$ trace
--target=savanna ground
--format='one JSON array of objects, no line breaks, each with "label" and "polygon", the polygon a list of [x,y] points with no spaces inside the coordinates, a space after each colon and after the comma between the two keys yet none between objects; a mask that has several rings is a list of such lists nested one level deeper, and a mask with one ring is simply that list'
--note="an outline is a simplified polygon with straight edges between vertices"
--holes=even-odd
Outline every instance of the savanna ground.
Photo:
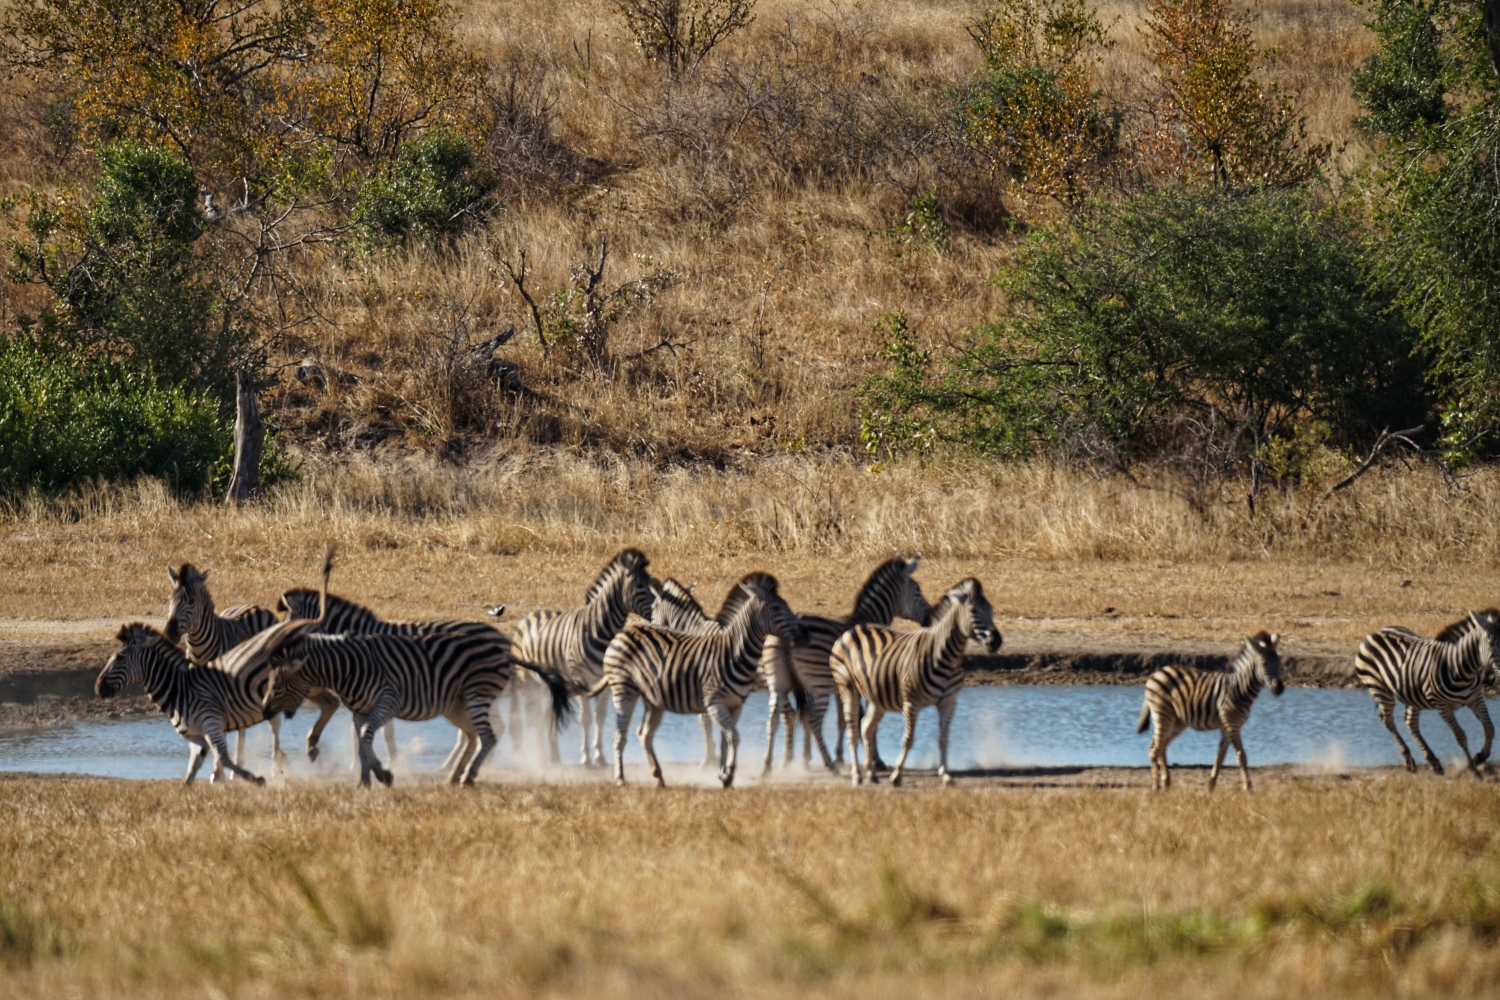
[{"label": "savanna ground", "polygon": [[[790,181],[752,141],[722,160],[674,144],[653,81],[604,3],[464,4],[460,34],[516,73],[551,138],[543,151],[557,177],[519,189],[496,222],[445,258],[329,259],[307,273],[307,299],[324,318],[276,344],[277,364],[314,356],[359,378],[319,389],[284,376],[271,405],[303,474],[245,511],[181,502],[150,483],[7,504],[0,526],[0,673],[101,664],[118,621],[161,618],[170,562],[208,567],[221,608],[312,582],[325,541],[340,546],[335,589],[394,617],[475,616],[502,602],[512,623],[531,608],[572,606],[600,564],[624,544],[647,550],[654,573],[696,583],[711,607],[743,571],[770,569],[797,611],[844,612],[870,565],[894,552],[921,552],[928,596],[967,574],[982,579],[1010,648],[1225,651],[1260,627],[1284,633],[1286,654],[1349,657],[1361,634],[1397,622],[1429,632],[1467,610],[1500,604],[1500,480],[1489,470],[1457,482],[1393,461],[1323,502],[1321,483],[1264,496],[1253,514],[1231,485],[1214,498],[1049,465],[995,466],[955,459],[873,466],[859,452],[853,390],[879,365],[877,316],[904,309],[924,344],[948,344],[1004,307],[988,278],[1011,253],[992,196],[903,161],[835,183]],[[11,996],[921,995],[1483,996],[1500,990],[1500,803],[1494,784],[1374,770],[1339,779],[1272,769],[1252,796],[1229,784],[1209,799],[1193,774],[1168,796],[1147,794],[1137,773],[1089,787],[745,788],[729,791],[491,784],[466,793],[417,785],[370,793],[340,784],[257,789],[78,779],[0,778],[0,993]],[[978,64],[960,3],[799,4],[768,1],[725,58],[771,51],[826,87],[831,108],[864,85],[929,88],[964,79]],[[645,309],[624,313],[610,332],[617,367],[585,373],[522,337],[505,351],[536,399],[464,397],[429,359],[444,345],[528,323],[524,305],[496,273],[494,255],[528,250],[540,293],[560,289],[602,236],[612,240],[610,285],[636,277],[637,253],[678,275]],[[1373,48],[1358,7],[1331,0],[1261,6],[1262,78],[1298,91],[1312,139],[1334,145],[1329,180],[1341,184],[1366,155],[1351,128],[1350,72]],[[6,92],[0,195],[54,183],[37,104],[19,88]],[[943,253],[910,252],[888,235],[916,192],[939,189],[953,241]],[[1125,89],[1147,72],[1137,3],[1105,4],[1118,43],[1098,71]],[[0,311],[31,309],[26,290],[5,286]]]}]

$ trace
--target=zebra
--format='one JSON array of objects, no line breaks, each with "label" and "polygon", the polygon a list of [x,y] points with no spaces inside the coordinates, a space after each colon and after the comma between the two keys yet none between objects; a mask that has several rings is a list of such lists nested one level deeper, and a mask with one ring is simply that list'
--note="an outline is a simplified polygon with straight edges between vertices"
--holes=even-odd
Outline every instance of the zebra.
[{"label": "zebra", "polygon": [[709,714],[725,737],[728,752],[719,772],[722,786],[733,785],[739,737],[735,726],[744,702],[756,682],[765,635],[775,632],[792,645],[806,636],[779,593],[775,577],[759,572],[744,576],[730,592],[714,621],[721,627],[713,634],[691,635],[653,625],[630,625],[612,640],[603,658],[603,676],[589,692],[591,698],[609,687],[617,718],[613,744],[616,783],[624,786],[623,756],[630,716],[638,699],[645,700],[646,723],[639,737],[658,787],[666,784],[652,744],[665,711],[681,714]]},{"label": "zebra", "polygon": [[[831,651],[838,638],[855,625],[865,624],[889,626],[898,615],[925,627],[931,624],[931,608],[913,576],[920,563],[920,555],[909,560],[897,555],[876,566],[859,590],[851,614],[839,619],[804,614],[798,618],[807,630],[807,643],[791,649],[791,669],[803,701],[798,713],[804,728],[804,763],[811,764],[811,743],[815,741],[826,769],[837,772],[836,764],[843,761],[843,728],[838,728],[835,759],[831,759],[823,739],[824,720],[830,700],[836,689],[830,666]],[[774,709],[786,690],[770,683],[772,711],[769,715],[764,770],[770,771],[778,714]],[[782,653],[778,638],[769,637],[762,657],[768,682],[786,674],[776,662]],[[789,726],[784,761],[789,762],[793,752],[794,735]],[[883,767],[871,735],[871,760],[874,767]]]},{"label": "zebra", "polygon": [[96,679],[95,691],[102,698],[113,698],[126,684],[141,683],[153,703],[192,746],[185,784],[191,785],[208,754],[214,754],[213,782],[224,770],[262,786],[265,781],[230,758],[226,737],[228,730],[244,730],[270,717],[262,711],[262,697],[269,678],[271,659],[280,647],[301,637],[314,623],[298,623],[298,628],[275,627],[257,634],[216,659],[201,665],[191,664],[184,650],[158,629],[140,622],[123,626],[116,637],[121,647],[111,656]]},{"label": "zebra", "polygon": [[[992,610],[979,581],[971,576],[950,589],[931,615],[931,625],[911,632],[899,632],[883,625],[859,624],[843,633],[835,642],[830,656],[830,669],[838,692],[850,743],[853,783],[858,786],[866,776],[861,769],[857,736],[862,736],[871,784],[877,780],[874,758],[874,733],[885,712],[901,710],[904,726],[902,750],[891,775],[891,783],[898,786],[913,742],[918,712],[934,704],[938,709],[940,762],[938,772],[943,784],[952,784],[947,768],[948,737],[958,692],[963,682],[963,654],[970,639],[992,653],[999,649],[1003,637],[994,627]],[[860,698],[869,704],[861,723]]]},{"label": "zebra", "polygon": [[[1500,611],[1492,609],[1472,613],[1428,640],[1402,627],[1386,627],[1363,638],[1355,655],[1355,676],[1374,698],[1382,721],[1398,744],[1408,771],[1417,771],[1417,765],[1394,723],[1394,703],[1398,700],[1407,706],[1404,721],[1435,773],[1442,775],[1443,767],[1420,733],[1417,720],[1423,709],[1435,709],[1451,729],[1471,771],[1488,759],[1495,732],[1483,697],[1483,685],[1487,675],[1500,664]],[[1476,757],[1470,755],[1465,734],[1454,716],[1457,708],[1467,705],[1481,722],[1485,735],[1484,747]]]},{"label": "zebra", "polygon": [[[358,731],[361,766],[360,784],[368,787],[372,776],[389,787],[394,779],[372,750],[374,733],[391,718],[419,721],[444,716],[460,730],[459,740],[447,763],[449,783],[471,785],[496,741],[490,720],[492,704],[511,679],[513,663],[509,641],[489,625],[475,622],[420,634],[305,634],[296,642],[282,647],[273,662],[261,705],[268,716],[300,705],[310,687],[319,686],[333,690],[352,711]],[[537,670],[552,694],[554,718],[564,722],[569,710],[568,689],[556,672]],[[303,624],[304,620],[293,619],[276,628]]]},{"label": "zebra", "polygon": [[[568,684],[571,693],[580,697],[580,724],[582,732],[581,762],[586,766],[603,765],[602,734],[604,707],[588,691],[601,680],[603,656],[612,639],[624,628],[632,611],[649,621],[653,605],[652,580],[646,570],[649,560],[639,549],[625,548],[603,567],[586,593],[584,606],[568,611],[536,611],[525,616],[518,625],[514,640],[517,660],[558,671]],[[549,744],[551,761],[559,760],[555,730],[542,737]]]},{"label": "zebra", "polygon": [[1246,792],[1253,788],[1240,732],[1262,687],[1269,686],[1274,696],[1280,696],[1284,690],[1278,646],[1280,635],[1262,631],[1250,637],[1227,671],[1200,669],[1182,665],[1168,665],[1152,673],[1146,682],[1145,693],[1136,732],[1141,734],[1152,721],[1155,727],[1149,751],[1154,789],[1170,789],[1170,771],[1166,756],[1167,745],[1188,727],[1198,730],[1220,729],[1221,738],[1207,786],[1211,791],[1216,785],[1228,745],[1233,744]]}]

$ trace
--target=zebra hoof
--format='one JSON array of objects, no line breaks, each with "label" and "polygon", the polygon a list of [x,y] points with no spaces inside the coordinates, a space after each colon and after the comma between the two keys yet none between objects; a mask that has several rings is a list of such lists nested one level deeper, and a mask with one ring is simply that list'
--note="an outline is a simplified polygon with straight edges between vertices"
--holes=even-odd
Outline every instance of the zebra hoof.
[{"label": "zebra hoof", "polygon": [[1418,769],[1413,758],[1407,757],[1404,765],[1406,770],[1410,773],[1416,773]]},{"label": "zebra hoof", "polygon": [[393,775],[389,770],[381,769],[375,773],[375,778],[386,787],[390,787],[393,782]]},{"label": "zebra hoof", "polygon": [[320,753],[320,749],[316,744],[307,746],[306,754],[310,762],[316,762]]},{"label": "zebra hoof", "polygon": [[902,780],[902,775],[898,772],[891,774],[890,783],[892,787],[900,787]]},{"label": "zebra hoof", "polygon": [[253,775],[251,777],[254,783],[258,787],[266,785],[266,780],[263,776]]},{"label": "zebra hoof", "polygon": [[1439,761],[1434,759],[1429,761],[1430,764],[1435,774],[1440,776],[1444,775],[1445,771],[1442,765]]},{"label": "zebra hoof", "polygon": [[951,775],[947,773],[943,773],[941,776],[941,781],[944,786],[951,786],[953,783],[953,779]]}]

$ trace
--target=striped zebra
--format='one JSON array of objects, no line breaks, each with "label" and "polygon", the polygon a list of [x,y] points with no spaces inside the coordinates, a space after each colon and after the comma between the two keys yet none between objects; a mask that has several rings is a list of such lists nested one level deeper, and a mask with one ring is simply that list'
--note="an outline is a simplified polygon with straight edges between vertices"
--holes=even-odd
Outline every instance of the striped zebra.
[{"label": "striped zebra", "polygon": [[[1418,768],[1394,723],[1394,704],[1398,699],[1406,706],[1405,723],[1435,773],[1443,774],[1443,767],[1420,733],[1418,719],[1422,709],[1435,709],[1452,730],[1471,771],[1488,759],[1495,732],[1484,700],[1483,685],[1488,675],[1500,664],[1500,611],[1492,609],[1473,613],[1443,630],[1435,639],[1426,639],[1402,627],[1386,627],[1362,639],[1355,657],[1355,675],[1376,701],[1381,719],[1399,746],[1408,772]],[[1480,721],[1485,734],[1484,745],[1478,756],[1470,756],[1464,731],[1454,716],[1458,708],[1468,706]]]},{"label": "striped zebra", "polygon": [[[639,549],[627,548],[616,555],[600,571],[586,593],[584,606],[568,611],[536,611],[525,616],[518,625],[514,640],[517,660],[558,671],[567,682],[570,693],[580,698],[581,762],[586,766],[606,763],[601,744],[605,708],[590,691],[602,677],[604,652],[634,612],[649,621],[653,605],[652,580],[647,571],[648,559]],[[541,730],[553,763],[559,759],[555,728]]]},{"label": "striped zebra", "polygon": [[617,716],[614,743],[616,783],[624,785],[624,751],[630,719],[637,699],[645,701],[646,723],[639,737],[658,787],[664,785],[660,764],[654,753],[654,735],[666,710],[679,714],[709,714],[727,741],[727,755],[719,773],[722,785],[727,788],[733,783],[739,741],[736,724],[745,699],[756,684],[765,636],[774,632],[793,645],[805,634],[777,590],[777,581],[767,573],[751,573],[736,583],[714,620],[721,627],[716,633],[692,635],[652,625],[628,626],[611,642],[603,658],[603,677],[588,694],[595,697],[608,686]]},{"label": "striped zebra", "polygon": [[[971,639],[992,653],[999,649],[1003,636],[994,628],[992,610],[977,579],[967,578],[948,591],[932,613],[930,626],[904,633],[880,625],[858,624],[841,635],[834,644],[830,658],[831,671],[839,696],[850,743],[853,783],[863,782],[857,739],[862,736],[871,783],[877,780],[874,762],[874,734],[885,712],[901,711],[904,725],[902,750],[891,775],[891,783],[898,786],[913,742],[918,712],[934,704],[938,709],[940,762],[938,772],[944,784],[952,783],[947,768],[948,737],[959,690],[963,683],[963,655]],[[861,722],[860,699],[869,702]]]},{"label": "striped zebra", "polygon": [[[791,650],[791,670],[803,701],[797,714],[804,727],[803,763],[811,765],[811,743],[816,742],[825,767],[834,772],[843,760],[843,727],[837,728],[836,757],[831,759],[823,739],[824,720],[830,700],[836,690],[829,659],[836,640],[851,628],[862,624],[888,626],[899,616],[925,627],[932,623],[932,610],[913,575],[920,564],[920,556],[908,560],[898,556],[887,560],[875,568],[857,593],[852,613],[840,619],[805,614],[798,618],[807,631],[807,641]],[[785,685],[778,691],[774,679],[787,673],[778,662],[783,652],[775,636],[769,638],[763,656],[773,709],[788,693]],[[767,747],[764,768],[770,771],[778,714],[774,710],[768,717]],[[784,763],[789,763],[793,753],[794,733],[788,728]],[[872,732],[871,761],[876,768],[883,767]]]},{"label": "striped zebra", "polygon": [[[335,692],[354,715],[359,736],[360,784],[369,787],[371,775],[388,787],[394,778],[376,756],[372,745],[375,732],[393,717],[416,722],[443,716],[459,728],[459,741],[447,764],[449,782],[471,785],[497,740],[490,721],[493,703],[511,679],[513,667],[509,640],[487,624],[454,622],[451,627],[422,634],[304,634],[299,641],[285,645],[275,657],[262,702],[267,716],[300,706],[310,688],[319,685]],[[552,694],[555,718],[564,720],[569,710],[568,692],[562,678],[552,671],[539,671]],[[276,628],[304,625],[304,621],[293,619]]]},{"label": "striped zebra", "polygon": [[1170,772],[1166,754],[1167,745],[1188,727],[1198,730],[1220,730],[1221,738],[1208,784],[1210,791],[1216,786],[1227,748],[1233,744],[1246,792],[1253,788],[1240,732],[1262,687],[1267,685],[1276,697],[1284,691],[1278,647],[1280,635],[1262,631],[1248,638],[1239,654],[1226,671],[1199,669],[1182,665],[1170,665],[1157,670],[1148,678],[1136,732],[1141,734],[1152,721],[1155,727],[1149,751],[1154,789],[1170,789]]},{"label": "striped zebra", "polygon": [[280,647],[303,636],[313,623],[299,623],[297,628],[276,627],[259,633],[216,659],[201,665],[191,664],[184,650],[153,626],[137,623],[124,626],[117,635],[121,647],[111,656],[96,679],[95,690],[101,698],[111,698],[128,684],[141,683],[153,703],[192,746],[185,784],[191,785],[210,751],[215,760],[212,782],[225,770],[261,785],[265,780],[247,770],[230,757],[225,733],[245,730],[269,718],[274,728],[277,720],[263,713],[262,699],[269,680],[271,660]]}]

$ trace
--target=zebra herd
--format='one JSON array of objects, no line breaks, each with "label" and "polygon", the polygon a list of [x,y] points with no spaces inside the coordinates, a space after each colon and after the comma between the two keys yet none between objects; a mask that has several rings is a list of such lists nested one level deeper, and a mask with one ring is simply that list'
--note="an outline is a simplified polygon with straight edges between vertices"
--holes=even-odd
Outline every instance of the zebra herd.
[{"label": "zebra herd", "polygon": [[[140,623],[125,626],[95,686],[102,698],[137,682],[190,745],[189,784],[212,753],[214,771],[264,783],[243,766],[245,731],[265,720],[272,731],[274,768],[284,768],[279,724],[309,702],[320,712],[305,742],[309,759],[317,759],[320,734],[340,706],[353,715],[360,783],[393,781],[372,745],[376,731],[384,731],[389,758],[396,754],[392,720],[449,719],[459,732],[445,769],[452,783],[472,784],[496,742],[494,703],[508,692],[512,739],[531,728],[555,762],[557,729],[579,704],[583,765],[603,765],[604,693],[616,710],[612,744],[615,781],[625,784],[624,753],[636,702],[644,704],[637,735],[657,785],[665,784],[652,742],[666,712],[701,716],[707,765],[717,756],[721,784],[732,785],[737,767],[740,713],[752,691],[764,687],[770,696],[764,769],[770,770],[777,726],[785,724],[786,760],[792,759],[795,727],[804,729],[804,762],[815,745],[827,770],[837,774],[848,738],[853,783],[876,782],[881,763],[874,735],[884,714],[901,712],[904,738],[889,780],[899,786],[922,708],[938,709],[939,778],[949,784],[948,743],[968,647],[995,653],[1003,641],[979,580],[966,577],[930,605],[914,577],[920,558],[893,557],[874,569],[842,619],[794,613],[769,573],[748,573],[733,586],[716,615],[707,614],[687,586],[650,576],[646,554],[628,547],[602,567],[578,608],[528,613],[510,639],[489,623],[469,621],[387,621],[354,602],[328,594],[331,555],[325,559],[321,589],[293,588],[280,595],[275,610],[244,605],[217,612],[204,572],[189,564],[168,571],[173,585],[164,629]],[[1500,610],[1473,613],[1429,639],[1401,627],[1385,627],[1361,641],[1354,674],[1371,694],[1410,771],[1417,765],[1394,725],[1394,702],[1406,704],[1406,724],[1436,773],[1443,769],[1417,727],[1419,712],[1432,708],[1450,725],[1472,771],[1488,758],[1495,733],[1483,699],[1483,684],[1500,663]],[[1252,785],[1240,732],[1262,687],[1283,692],[1278,635],[1252,635],[1226,671],[1167,666],[1148,677],[1137,733],[1155,723],[1149,754],[1154,787],[1170,787],[1166,746],[1186,728],[1221,732],[1209,785],[1212,789],[1232,744],[1247,791]],[[1454,712],[1468,706],[1484,726],[1485,746],[1472,756]],[[821,731],[834,694],[841,709],[836,753],[831,756]],[[913,631],[891,627],[897,617],[915,622]],[[237,754],[229,755],[228,733],[239,733]]]}]

